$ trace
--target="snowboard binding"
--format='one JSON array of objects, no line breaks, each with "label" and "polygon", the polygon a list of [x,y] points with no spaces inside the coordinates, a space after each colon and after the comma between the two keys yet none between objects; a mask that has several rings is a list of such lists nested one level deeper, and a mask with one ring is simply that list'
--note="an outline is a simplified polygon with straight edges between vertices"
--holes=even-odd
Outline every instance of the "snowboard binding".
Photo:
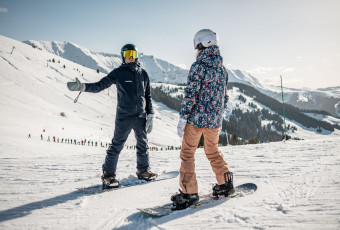
[{"label": "snowboard binding", "polygon": [[141,171],[137,171],[136,174],[138,178],[138,179],[148,181],[152,181],[156,179],[158,175],[155,172],[154,174],[151,170],[147,170],[142,172]]},{"label": "snowboard binding", "polygon": [[233,173],[231,172],[227,172],[224,174],[225,184],[220,185],[216,184],[213,187],[213,195],[214,197],[223,196],[227,197],[235,193],[235,190],[233,184]]},{"label": "snowboard binding", "polygon": [[118,188],[119,186],[119,182],[116,178],[115,180],[116,175],[113,173],[111,173],[103,172],[103,175],[101,177],[103,186],[102,187],[103,189]]},{"label": "snowboard binding", "polygon": [[195,204],[198,203],[199,199],[199,197],[197,193],[191,194],[185,194],[180,190],[178,191],[180,192],[178,195],[178,193],[172,196],[171,195],[171,200],[173,203],[173,207],[170,209],[175,210],[180,210],[185,209],[190,206]]}]

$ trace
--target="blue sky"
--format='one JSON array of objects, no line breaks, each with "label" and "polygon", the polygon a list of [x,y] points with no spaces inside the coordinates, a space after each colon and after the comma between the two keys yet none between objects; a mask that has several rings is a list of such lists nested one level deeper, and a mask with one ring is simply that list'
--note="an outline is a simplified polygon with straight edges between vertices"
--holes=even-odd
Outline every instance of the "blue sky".
[{"label": "blue sky", "polygon": [[118,54],[122,45],[131,42],[136,44],[141,52],[153,55],[158,58],[189,68],[195,59],[195,51],[193,47],[193,36],[200,29],[209,28],[217,32],[220,38],[219,45],[227,68],[248,71],[263,82],[276,85],[280,85],[280,75],[282,75],[286,86],[299,88],[306,87],[312,88],[334,86],[340,86],[340,0],[233,0],[211,0],[207,1],[197,0],[142,0],[138,1],[108,0],[99,1],[79,0],[61,1],[43,0],[0,0],[0,34],[18,40],[70,41],[95,51],[114,53]]}]

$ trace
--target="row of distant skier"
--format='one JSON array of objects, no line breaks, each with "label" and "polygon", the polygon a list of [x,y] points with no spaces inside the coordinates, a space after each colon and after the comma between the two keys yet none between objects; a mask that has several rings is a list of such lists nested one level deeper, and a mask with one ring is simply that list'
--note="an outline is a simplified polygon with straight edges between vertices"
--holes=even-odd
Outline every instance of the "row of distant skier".
[{"label": "row of distant skier", "polygon": [[[99,142],[90,140],[85,140],[77,141],[76,139],[64,138],[56,138],[54,135],[52,138],[52,142],[50,136],[48,136],[47,141],[48,142],[62,143],[69,144],[79,145],[86,146],[95,146],[95,147],[99,146]],[[162,148],[156,147],[149,147],[149,151],[159,151],[176,150],[180,150],[181,148],[182,147],[168,146],[166,147],[160,147]],[[102,147],[109,148],[107,147],[111,144],[110,143],[106,143],[100,142],[100,147]],[[132,150],[136,150],[136,146],[134,145],[127,146],[126,144],[126,149]],[[44,138],[42,134],[41,135],[41,140],[44,140]],[[31,138],[31,134],[30,135],[29,133],[28,138]]]}]

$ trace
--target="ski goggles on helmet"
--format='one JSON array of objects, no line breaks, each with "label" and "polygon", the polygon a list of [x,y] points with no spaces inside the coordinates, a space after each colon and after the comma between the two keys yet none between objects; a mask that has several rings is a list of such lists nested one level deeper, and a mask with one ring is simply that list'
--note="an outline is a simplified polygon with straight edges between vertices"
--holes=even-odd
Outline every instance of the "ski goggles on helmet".
[{"label": "ski goggles on helmet", "polygon": [[138,52],[134,50],[125,50],[127,51],[123,51],[122,55],[123,57],[129,59],[127,58],[133,57],[133,59],[137,59],[138,57]]}]

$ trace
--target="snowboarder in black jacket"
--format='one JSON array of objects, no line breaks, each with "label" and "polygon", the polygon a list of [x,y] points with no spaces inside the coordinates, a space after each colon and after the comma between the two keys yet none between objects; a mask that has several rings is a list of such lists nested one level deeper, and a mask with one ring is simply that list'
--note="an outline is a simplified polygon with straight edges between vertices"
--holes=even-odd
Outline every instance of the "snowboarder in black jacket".
[{"label": "snowboarder in black jacket", "polygon": [[147,138],[147,133],[151,133],[154,110],[153,112],[150,88],[150,81],[147,72],[141,68],[138,59],[138,51],[136,46],[132,44],[127,44],[122,47],[121,52],[123,62],[120,67],[115,69],[97,83],[81,83],[76,77],[76,81],[67,83],[69,90],[74,91],[88,92],[97,93],[109,87],[113,84],[116,84],[117,92],[117,106],[114,136],[108,149],[105,161],[103,165],[103,173],[102,180],[104,188],[111,187],[118,187],[119,183],[116,179],[116,171],[119,155],[122,150],[127,139],[132,129],[134,130],[136,141],[137,139],[137,175],[139,179],[148,180],[153,180],[158,176],[150,170],[149,163],[149,158]]}]

